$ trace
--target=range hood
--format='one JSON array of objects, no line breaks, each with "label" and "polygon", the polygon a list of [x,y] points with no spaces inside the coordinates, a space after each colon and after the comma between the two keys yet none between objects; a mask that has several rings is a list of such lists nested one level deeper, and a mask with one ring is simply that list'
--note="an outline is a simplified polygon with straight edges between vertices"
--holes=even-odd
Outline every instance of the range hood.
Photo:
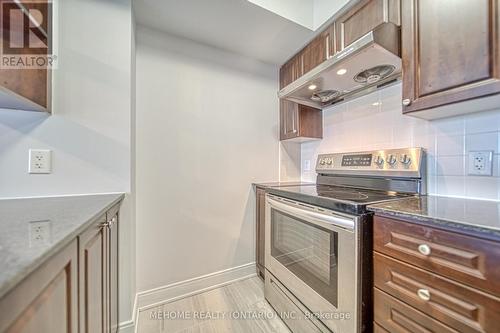
[{"label": "range hood", "polygon": [[357,40],[278,92],[279,99],[285,99],[313,107],[321,109],[338,102],[365,94],[396,81],[400,78],[402,64],[400,56],[400,29],[392,23],[384,23]]}]

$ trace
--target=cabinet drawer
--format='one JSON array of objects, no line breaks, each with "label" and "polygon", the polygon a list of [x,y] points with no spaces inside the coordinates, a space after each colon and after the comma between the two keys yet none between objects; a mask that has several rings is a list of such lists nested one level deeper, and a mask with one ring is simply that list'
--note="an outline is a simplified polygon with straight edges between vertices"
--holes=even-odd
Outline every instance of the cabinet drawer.
[{"label": "cabinet drawer", "polygon": [[[375,288],[374,291],[374,299],[375,321],[388,332],[395,333],[457,333],[457,331],[448,327],[445,325],[398,300]],[[379,332],[385,332],[384,330],[380,329]]]},{"label": "cabinet drawer", "polygon": [[376,216],[374,224],[374,250],[412,264],[466,284],[486,291],[500,297],[500,247],[498,243],[434,228],[387,218]]},{"label": "cabinet drawer", "polygon": [[494,332],[500,320],[500,299],[494,297],[472,288],[460,284],[456,282],[408,265],[380,254],[374,253],[374,285],[385,292],[455,329],[464,333]]}]

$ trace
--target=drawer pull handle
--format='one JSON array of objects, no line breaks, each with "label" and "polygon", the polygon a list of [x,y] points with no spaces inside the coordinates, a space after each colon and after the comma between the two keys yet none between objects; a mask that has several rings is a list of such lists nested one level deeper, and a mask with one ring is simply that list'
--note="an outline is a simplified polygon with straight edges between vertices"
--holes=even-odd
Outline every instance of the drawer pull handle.
[{"label": "drawer pull handle", "polygon": [[426,302],[430,300],[431,296],[429,290],[425,289],[419,289],[417,292],[417,294],[421,300],[426,301]]},{"label": "drawer pull handle", "polygon": [[426,244],[422,244],[418,246],[418,250],[422,255],[429,256],[431,253],[431,248]]}]

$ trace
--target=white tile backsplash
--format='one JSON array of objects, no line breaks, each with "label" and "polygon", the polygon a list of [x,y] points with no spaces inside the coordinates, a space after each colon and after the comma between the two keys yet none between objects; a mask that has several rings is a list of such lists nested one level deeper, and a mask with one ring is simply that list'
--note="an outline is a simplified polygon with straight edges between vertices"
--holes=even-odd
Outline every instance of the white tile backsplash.
[{"label": "white tile backsplash", "polygon": [[463,154],[458,156],[441,156],[437,157],[436,170],[435,175],[440,176],[465,176],[465,159]]},{"label": "white tile backsplash", "polygon": [[436,191],[441,194],[453,195],[454,196],[464,196],[466,192],[465,191],[465,178],[458,176],[436,176]]},{"label": "white tile backsplash", "polygon": [[457,135],[450,136],[442,134],[438,134],[440,135],[436,135],[436,156],[447,156],[464,155],[465,151],[465,139],[464,135],[457,136]]},{"label": "white tile backsplash", "polygon": [[488,150],[498,152],[498,132],[491,132],[487,133],[483,133],[469,134],[466,137],[466,151],[477,151]]},{"label": "white tile backsplash", "polygon": [[465,117],[465,128],[466,134],[479,133],[492,132],[497,131],[500,127],[500,118],[497,111],[490,111],[476,114],[472,116]]},{"label": "white tile backsplash", "polygon": [[[500,150],[500,110],[480,113],[432,121],[428,121],[403,115],[401,108],[401,85],[398,84],[346,103],[324,110],[324,140],[301,144],[301,166],[304,160],[311,160],[311,171],[302,170],[301,175],[303,181],[314,181],[316,176],[314,168],[318,153],[323,153],[407,147],[412,146],[425,148],[428,155],[428,192],[432,194],[499,200],[500,190]],[[467,168],[468,162],[468,152],[472,150],[493,150],[495,155],[493,177],[469,176]]]},{"label": "white tile backsplash", "polygon": [[474,177],[470,176],[465,178],[465,196],[474,198],[478,198],[499,199],[499,178],[483,177],[478,176]]}]

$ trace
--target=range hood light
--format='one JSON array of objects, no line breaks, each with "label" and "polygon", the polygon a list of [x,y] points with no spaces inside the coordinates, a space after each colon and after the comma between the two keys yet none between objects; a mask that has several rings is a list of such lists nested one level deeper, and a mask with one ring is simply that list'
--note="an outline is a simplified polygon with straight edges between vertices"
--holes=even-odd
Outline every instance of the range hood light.
[{"label": "range hood light", "polygon": [[310,84],[312,85],[309,85],[308,89],[310,90],[314,90],[318,87],[314,84]]},{"label": "range hood light", "polygon": [[347,73],[347,69],[343,68],[341,69],[340,69],[336,72],[338,73],[336,74],[340,76],[345,74]]}]

